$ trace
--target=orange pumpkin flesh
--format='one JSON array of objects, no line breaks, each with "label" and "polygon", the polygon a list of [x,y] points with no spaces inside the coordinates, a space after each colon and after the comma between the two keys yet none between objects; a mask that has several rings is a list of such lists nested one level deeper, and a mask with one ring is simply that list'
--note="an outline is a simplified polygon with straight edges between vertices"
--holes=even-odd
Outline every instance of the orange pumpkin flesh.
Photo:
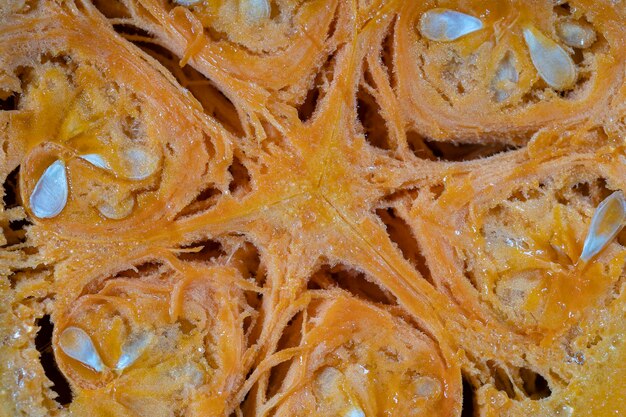
[{"label": "orange pumpkin flesh", "polygon": [[[151,416],[613,416],[625,411],[625,231],[587,263],[578,262],[595,208],[612,192],[626,189],[623,141],[626,137],[625,9],[616,1],[438,1],[227,0],[191,2],[158,0],[10,2],[0,6],[0,165],[4,186],[0,225],[0,415]],[[450,11],[481,20],[481,27],[453,40],[435,41],[424,27],[428,14]],[[69,192],[59,214],[44,216],[46,199],[59,198],[45,171],[54,161],[61,161]],[[569,69],[542,56],[554,51],[573,65],[575,80],[561,89],[549,77]],[[542,51],[533,51],[527,33],[541,34]],[[565,24],[583,31],[564,37]],[[54,328],[46,340],[44,325],[48,317]],[[580,47],[567,45],[585,34]]]}]

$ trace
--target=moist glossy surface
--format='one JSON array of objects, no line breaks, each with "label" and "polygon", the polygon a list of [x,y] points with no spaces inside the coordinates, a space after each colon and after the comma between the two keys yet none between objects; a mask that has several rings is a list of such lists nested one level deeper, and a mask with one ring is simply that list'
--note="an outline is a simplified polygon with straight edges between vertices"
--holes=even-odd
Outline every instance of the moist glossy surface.
[{"label": "moist glossy surface", "polygon": [[[17,1],[0,5],[0,168],[4,192],[0,221],[0,415],[19,416],[579,416],[613,416],[624,412],[626,233],[621,231],[622,211],[606,197],[626,188],[625,24],[623,2],[608,1],[406,1],[260,0],[179,2],[157,0],[89,1]],[[439,39],[429,19],[445,10],[462,13],[460,35]],[[598,244],[592,255],[579,260],[588,239]],[[457,25],[459,14],[443,23]]]}]

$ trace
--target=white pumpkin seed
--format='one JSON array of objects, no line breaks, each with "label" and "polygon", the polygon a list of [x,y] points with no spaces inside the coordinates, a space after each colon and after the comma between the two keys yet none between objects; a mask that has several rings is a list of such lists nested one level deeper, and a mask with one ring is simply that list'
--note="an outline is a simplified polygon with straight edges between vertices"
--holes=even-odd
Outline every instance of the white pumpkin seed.
[{"label": "white pumpkin seed", "polygon": [[101,155],[97,154],[83,154],[85,155],[80,155],[80,158],[86,161],[99,168],[107,170],[111,170],[112,169],[110,165]]},{"label": "white pumpkin seed", "polygon": [[142,334],[140,335],[135,335],[128,340],[122,347],[122,352],[115,367],[116,370],[121,371],[134,363],[141,355],[149,344],[152,338],[147,334]]},{"label": "white pumpkin seed", "polygon": [[420,19],[420,33],[426,38],[433,41],[447,42],[452,41],[483,28],[483,24],[481,20],[475,17],[459,12],[443,8],[436,8],[428,11],[423,14]]},{"label": "white pumpkin seed", "polygon": [[587,262],[603,250],[615,237],[622,229],[626,220],[626,201],[622,191],[616,191],[601,202],[596,209],[592,218],[587,236],[585,240],[582,252],[580,256],[580,261]]},{"label": "white pumpkin seed", "polygon": [[31,209],[34,215],[40,218],[51,218],[56,216],[63,210],[67,203],[68,193],[68,184],[64,162],[60,160],[55,160],[44,172],[36,184],[31,195],[29,200]]},{"label": "white pumpkin seed", "polygon": [[125,176],[127,178],[133,180],[142,180],[147,178],[154,174],[158,170],[159,158],[140,147],[132,147],[124,151],[124,157],[128,167],[128,171]]},{"label": "white pumpkin seed", "polygon": [[245,20],[250,23],[257,23],[270,17],[271,9],[270,4],[268,0],[240,0],[239,6],[240,14],[244,16]]},{"label": "white pumpkin seed", "polygon": [[507,52],[498,65],[492,81],[492,86],[495,91],[495,95],[496,101],[501,102],[505,100],[510,96],[516,85],[519,79],[519,76],[515,64],[515,59],[512,53]]},{"label": "white pumpkin seed", "polygon": [[335,395],[337,388],[341,383],[341,381],[345,376],[337,369],[333,367],[326,367],[318,374],[316,382],[319,388],[322,397],[331,397]]},{"label": "white pumpkin seed", "polygon": [[101,214],[109,219],[118,220],[128,217],[131,214],[134,207],[135,201],[133,197],[129,195],[129,197],[118,202],[104,202],[98,205],[98,209]]},{"label": "white pumpkin seed", "polygon": [[174,2],[180,5],[185,6],[192,6],[197,4],[201,2],[203,0],[174,0]]},{"label": "white pumpkin seed", "polygon": [[365,417],[365,413],[364,412],[361,408],[357,407],[353,407],[344,414],[344,417]]},{"label": "white pumpkin seed", "polygon": [[98,372],[100,372],[104,369],[104,365],[89,335],[83,330],[77,327],[72,326],[65,328],[59,337],[59,346],[66,355],[80,362]]},{"label": "white pumpkin seed", "polygon": [[576,71],[574,63],[571,57],[564,49],[551,39],[532,26],[527,26],[523,31],[525,41],[529,49],[532,62],[542,79],[551,87],[557,90],[564,90],[572,86],[576,80]]},{"label": "white pumpkin seed", "polygon": [[584,49],[590,47],[596,40],[596,33],[590,24],[584,22],[580,22],[569,20],[564,20],[557,23],[556,30],[557,34],[562,41],[567,45],[576,48]]}]

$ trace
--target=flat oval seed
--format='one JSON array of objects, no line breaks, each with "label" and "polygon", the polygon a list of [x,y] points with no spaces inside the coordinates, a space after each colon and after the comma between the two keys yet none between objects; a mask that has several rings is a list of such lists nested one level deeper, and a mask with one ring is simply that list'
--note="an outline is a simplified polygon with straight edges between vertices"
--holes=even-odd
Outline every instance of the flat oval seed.
[{"label": "flat oval seed", "polygon": [[151,337],[143,333],[142,335],[134,337],[130,339],[123,345],[122,349],[122,353],[114,369],[121,371],[134,363],[140,356],[151,341]]},{"label": "flat oval seed", "polygon": [[580,261],[587,262],[603,250],[615,237],[622,229],[626,220],[626,203],[622,191],[616,191],[599,204],[592,218],[587,236],[585,240],[582,252],[580,256]]},{"label": "flat oval seed", "polygon": [[110,219],[119,220],[127,217],[131,214],[134,207],[135,202],[134,198],[131,196],[119,202],[107,202],[101,203],[98,207],[98,209],[102,215]]},{"label": "flat oval seed", "polygon": [[126,175],[127,179],[138,180],[142,180],[147,178],[152,175],[157,171],[159,162],[158,158],[140,147],[134,147],[125,151],[124,155],[129,167],[129,171]]},{"label": "flat oval seed", "polygon": [[423,376],[421,377],[416,377],[412,382],[413,387],[415,395],[420,396],[418,397],[433,398],[441,393],[441,389],[440,382],[435,379],[430,377]]},{"label": "flat oval seed", "polygon": [[515,61],[511,53],[508,51],[499,63],[493,78],[492,85],[495,91],[495,95],[496,101],[501,102],[507,99],[510,95],[515,86],[518,81],[519,77],[517,70],[515,66]]},{"label": "flat oval seed", "polygon": [[239,7],[240,12],[245,18],[249,23],[256,23],[269,18],[271,11],[270,4],[268,0],[244,0],[240,2]]},{"label": "flat oval seed", "polygon": [[80,328],[71,326],[65,329],[61,334],[59,338],[59,345],[65,354],[74,359],[82,363],[100,373],[104,368],[102,361],[91,339],[87,333]]},{"label": "flat oval seed", "polygon": [[110,170],[112,169],[110,165],[101,155],[97,154],[83,154],[85,155],[80,155],[80,158],[86,161],[99,168],[101,168],[106,170]]},{"label": "flat oval seed", "polygon": [[201,2],[203,0],[175,0],[175,4],[176,3],[183,6],[192,6],[197,4]]},{"label": "flat oval seed", "polygon": [[576,69],[573,61],[567,52],[559,45],[532,26],[527,26],[523,31],[525,41],[529,49],[532,62],[542,79],[551,87],[557,90],[563,90],[572,86],[576,79]]},{"label": "flat oval seed", "polygon": [[344,414],[344,417],[365,417],[365,414],[362,409],[357,407],[354,407],[352,408]]},{"label": "flat oval seed", "polygon": [[483,28],[483,24],[481,20],[475,17],[455,11],[443,8],[435,8],[424,13],[420,19],[420,31],[423,36],[430,40],[435,41],[446,42],[455,40],[470,33],[477,31]]},{"label": "flat oval seed", "polygon": [[576,48],[584,49],[590,47],[596,40],[596,33],[589,23],[581,22],[577,22],[569,20],[559,21],[556,27],[557,36],[567,45]]},{"label": "flat oval seed", "polygon": [[68,193],[68,183],[65,169],[65,165],[63,161],[57,160],[46,169],[36,184],[29,199],[32,212],[36,216],[40,218],[51,218],[56,216],[63,210],[67,203]]},{"label": "flat oval seed", "polygon": [[337,387],[340,385],[341,381],[344,376],[339,370],[333,367],[327,367],[322,370],[317,377],[317,382],[319,386],[320,392],[323,397],[332,397],[336,392]]}]

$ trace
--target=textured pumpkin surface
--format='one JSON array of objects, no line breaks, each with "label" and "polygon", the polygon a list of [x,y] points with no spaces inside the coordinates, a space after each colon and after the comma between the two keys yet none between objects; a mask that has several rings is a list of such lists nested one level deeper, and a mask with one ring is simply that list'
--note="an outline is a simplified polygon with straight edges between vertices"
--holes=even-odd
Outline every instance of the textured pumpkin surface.
[{"label": "textured pumpkin surface", "polygon": [[[626,413],[626,232],[617,231],[588,262],[579,260],[596,208],[613,192],[626,189],[626,3],[622,0],[523,1],[265,0],[5,0],[0,0],[0,177],[3,188],[0,223],[0,416],[443,416],[618,416]],[[598,233],[622,221],[615,207]]]}]

